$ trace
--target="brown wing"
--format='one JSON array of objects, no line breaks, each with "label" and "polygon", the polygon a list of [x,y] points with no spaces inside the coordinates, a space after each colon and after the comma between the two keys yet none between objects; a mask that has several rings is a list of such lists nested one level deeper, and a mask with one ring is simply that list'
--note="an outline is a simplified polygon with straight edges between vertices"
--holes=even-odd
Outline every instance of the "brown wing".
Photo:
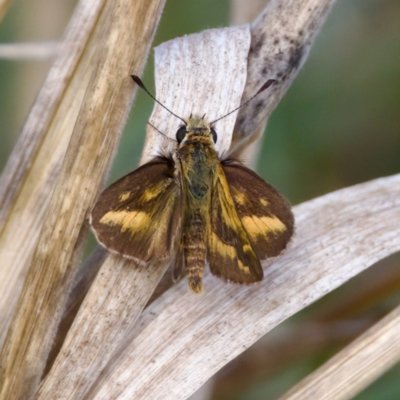
[{"label": "brown wing", "polygon": [[289,204],[283,196],[274,188],[268,184],[255,173],[242,165],[236,164],[225,164],[223,167],[236,207],[237,212],[250,238],[254,249],[261,260],[278,255],[284,250],[293,234],[294,228],[294,218]]},{"label": "brown wing", "polygon": [[100,196],[91,213],[90,222],[97,239],[102,245],[111,251],[136,260],[140,262],[147,262],[152,260],[169,258],[174,247],[177,243],[176,239],[180,237],[181,222],[180,201],[180,190],[174,178],[174,166],[169,160],[158,158],[153,161],[141,167],[117,181],[105,190]]},{"label": "brown wing", "polygon": [[217,276],[222,277],[232,282],[250,284],[262,280],[263,274],[259,259],[254,250],[236,210],[234,202],[230,193],[228,184],[221,166],[217,172],[217,180],[212,192],[211,211],[211,215],[208,233],[208,252],[207,256],[211,273]]}]

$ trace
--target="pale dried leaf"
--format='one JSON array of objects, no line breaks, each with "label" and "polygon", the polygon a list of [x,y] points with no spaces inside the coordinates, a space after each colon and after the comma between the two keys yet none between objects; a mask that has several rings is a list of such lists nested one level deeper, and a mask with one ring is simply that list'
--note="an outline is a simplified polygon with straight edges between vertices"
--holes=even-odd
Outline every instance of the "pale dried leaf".
[{"label": "pale dried leaf", "polygon": [[108,254],[107,250],[99,245],[81,268],[80,267],[75,277],[71,291],[70,291],[64,312],[56,333],[48,359],[46,361],[46,367],[43,376],[46,376],[53,364],[62,346],[66,336],[72,324],[81,305],[96,277],[101,266],[104,262]]},{"label": "pale dried leaf", "polygon": [[[250,46],[250,38],[249,25],[245,26],[210,30],[176,39],[162,44],[155,49],[157,99],[177,115],[184,119],[188,119],[191,114],[201,116],[205,115],[205,119],[210,122],[228,113],[239,106],[247,76],[247,58]],[[149,125],[141,163],[148,161],[161,153],[170,155],[176,148],[176,132],[183,123],[160,105],[156,103],[152,114],[149,120],[156,128],[173,140],[168,140]],[[225,154],[229,150],[237,111],[219,121],[214,126],[218,135],[216,147],[220,154]]]}]

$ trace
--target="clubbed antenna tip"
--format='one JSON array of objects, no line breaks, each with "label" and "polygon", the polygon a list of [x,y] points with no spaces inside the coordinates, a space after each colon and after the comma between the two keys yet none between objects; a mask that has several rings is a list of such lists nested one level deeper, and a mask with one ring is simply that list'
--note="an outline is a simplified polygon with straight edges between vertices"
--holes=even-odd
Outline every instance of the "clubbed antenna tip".
[{"label": "clubbed antenna tip", "polygon": [[259,90],[254,97],[256,96],[268,88],[273,84],[277,82],[275,81],[277,80],[271,79],[267,81],[266,81]]},{"label": "clubbed antenna tip", "polygon": [[139,77],[135,75],[131,75],[132,78],[135,83],[142,89],[155,101],[159,104],[165,109],[177,118],[180,119],[186,126],[186,123],[183,118],[180,117],[167,108],[167,107],[154,97],[147,89]]},{"label": "clubbed antenna tip", "polygon": [[131,75],[132,78],[137,85],[144,90],[146,90],[146,89],[143,83],[139,77],[135,75]]}]

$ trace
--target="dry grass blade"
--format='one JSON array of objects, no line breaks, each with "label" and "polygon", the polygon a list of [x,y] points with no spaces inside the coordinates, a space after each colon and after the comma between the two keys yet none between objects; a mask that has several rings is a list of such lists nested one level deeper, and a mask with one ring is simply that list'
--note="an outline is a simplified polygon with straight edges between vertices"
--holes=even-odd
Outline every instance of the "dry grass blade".
[{"label": "dry grass blade", "polygon": [[77,8],[66,31],[64,40],[59,46],[59,52],[54,62],[31,110],[17,143],[1,177],[0,184],[0,289],[2,295],[0,299],[0,344],[2,344],[36,246],[54,186],[57,179],[90,76],[96,61],[95,54],[98,42],[98,36],[104,17],[98,19],[104,6],[105,0],[81,1]]},{"label": "dry grass blade", "polygon": [[265,278],[261,284],[250,287],[228,285],[208,275],[205,280],[206,293],[200,297],[187,292],[186,283],[182,282],[171,289],[148,307],[139,319],[121,357],[108,366],[107,372],[88,398],[97,400],[115,398],[185,399],[220,368],[281,322],[376,262],[400,249],[400,227],[398,223],[400,216],[400,174],[362,184],[335,192],[302,204],[294,208],[297,224],[297,233],[290,250],[265,269]]},{"label": "dry grass blade", "polygon": [[286,394],[282,396],[279,400],[299,400],[303,399],[316,400],[345,400],[350,399],[398,362],[400,361],[400,307],[397,308],[318,369],[294,387]]},{"label": "dry grass blade", "polygon": [[56,333],[49,356],[46,362],[46,367],[43,376],[46,376],[54,362],[61,348],[67,334],[85,297],[94,281],[101,266],[104,262],[108,254],[107,250],[99,245],[85,263],[78,271],[74,278],[74,282],[71,291],[68,296],[68,298],[64,312]]},{"label": "dry grass blade", "polygon": [[[108,24],[104,25],[104,34],[98,64],[90,81],[70,142],[62,169],[53,194],[38,246],[26,280],[16,314],[3,349],[2,360],[1,392],[2,398],[9,398],[10,394],[17,398],[30,398],[36,390],[65,301],[73,276],[77,268],[82,238],[86,230],[83,226],[88,210],[92,205],[109,165],[121,131],[124,125],[133,96],[134,87],[129,76],[129,71],[141,71],[151,42],[162,6],[159,1],[142,1],[133,3],[127,0],[108,3],[113,7],[105,11],[110,19]],[[134,48],[132,42],[137,43]]]}]

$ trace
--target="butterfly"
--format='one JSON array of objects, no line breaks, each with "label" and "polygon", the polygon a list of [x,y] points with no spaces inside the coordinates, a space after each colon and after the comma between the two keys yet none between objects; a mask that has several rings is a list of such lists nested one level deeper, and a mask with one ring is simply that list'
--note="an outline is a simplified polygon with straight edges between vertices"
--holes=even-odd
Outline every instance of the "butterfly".
[{"label": "butterfly", "polygon": [[[144,265],[152,261],[161,260],[173,263],[173,276],[176,281],[186,272],[190,290],[199,294],[202,290],[204,269],[207,263],[212,274],[231,282],[249,284],[261,281],[264,276],[260,261],[279,255],[287,246],[294,232],[294,219],[289,203],[277,190],[240,162],[229,158],[221,160],[215,146],[219,137],[213,125],[216,121],[208,122],[204,117],[191,116],[183,121],[176,131],[176,150],[169,156],[159,156],[119,180],[106,189],[99,197],[91,212],[90,222],[97,240],[109,250]],[[133,80],[147,91],[139,78],[135,76]]]}]

